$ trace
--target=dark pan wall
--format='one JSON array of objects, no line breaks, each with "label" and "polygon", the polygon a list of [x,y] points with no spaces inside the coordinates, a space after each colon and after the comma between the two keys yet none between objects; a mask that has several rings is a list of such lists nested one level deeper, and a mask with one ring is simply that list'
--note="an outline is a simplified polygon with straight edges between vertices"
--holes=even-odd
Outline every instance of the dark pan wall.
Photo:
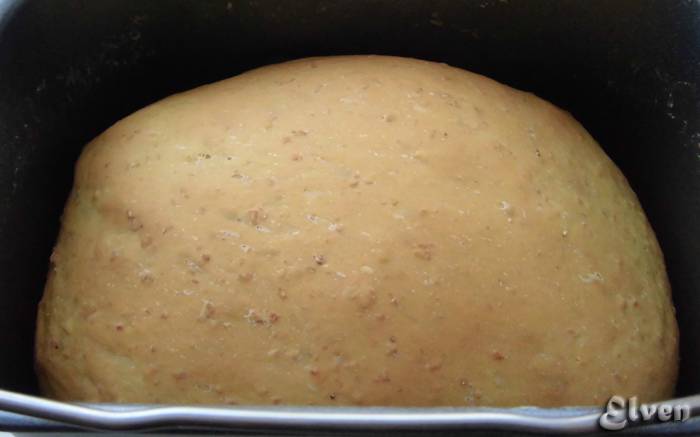
[{"label": "dark pan wall", "polygon": [[700,65],[700,5],[697,1],[647,0],[444,0],[440,1],[360,0],[303,1],[175,0],[55,0],[0,1],[0,10],[9,11],[0,22],[0,353],[0,387],[27,392],[36,392],[32,358],[34,318],[63,204],[71,184],[73,164],[82,146],[113,122],[139,108],[169,94],[223,78],[262,64],[311,55],[366,53],[404,55],[445,62],[479,72],[516,87],[534,92],[571,111],[595,136],[628,177],[647,212],[665,252],[681,329],[682,363],[678,394],[700,393],[700,273]]}]

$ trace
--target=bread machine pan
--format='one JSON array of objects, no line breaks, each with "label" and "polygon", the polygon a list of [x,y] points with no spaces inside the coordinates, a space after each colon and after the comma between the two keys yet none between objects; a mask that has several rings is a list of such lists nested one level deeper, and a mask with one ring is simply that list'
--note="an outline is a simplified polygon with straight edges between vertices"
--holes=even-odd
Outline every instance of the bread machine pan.
[{"label": "bread machine pan", "polygon": [[[416,432],[441,429],[447,434],[498,430],[509,436],[525,432],[574,433],[602,432],[597,421],[603,406],[550,409],[259,408],[247,407],[224,409],[175,406],[155,410],[126,405],[67,405],[25,395],[38,395],[33,368],[33,341],[36,306],[45,280],[49,255],[57,234],[61,211],[72,183],[73,165],[83,145],[118,119],[162,97],[262,65],[305,56],[368,53],[408,56],[449,63],[493,78],[512,86],[533,92],[571,112],[590,131],[626,175],[644,207],[665,253],[681,334],[681,365],[677,393],[695,414],[700,410],[700,347],[700,268],[700,18],[700,2],[688,0],[553,0],[531,1],[509,0],[412,1],[384,0],[301,0],[293,2],[226,0],[99,0],[0,0],[0,351],[0,431],[72,430],[77,425],[107,429],[184,429],[194,432],[227,429],[231,432],[342,433],[357,430]],[[678,423],[646,423],[626,429],[626,434],[700,433],[700,418]]]}]

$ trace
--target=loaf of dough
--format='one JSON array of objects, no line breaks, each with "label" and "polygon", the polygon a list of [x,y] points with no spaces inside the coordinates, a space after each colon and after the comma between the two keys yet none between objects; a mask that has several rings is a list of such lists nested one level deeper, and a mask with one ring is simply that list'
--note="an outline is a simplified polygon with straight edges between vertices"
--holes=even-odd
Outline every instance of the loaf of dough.
[{"label": "loaf of dough", "polygon": [[86,147],[76,167],[74,188],[67,203],[38,318],[36,352],[38,372],[44,394],[61,400],[164,403],[428,406],[601,405],[613,394],[656,400],[672,395],[677,371],[677,327],[661,251],[641,207],[622,174],[589,135],[569,114],[534,96],[448,65],[395,57],[353,56],[305,59],[262,68],[162,100],[118,122]]}]

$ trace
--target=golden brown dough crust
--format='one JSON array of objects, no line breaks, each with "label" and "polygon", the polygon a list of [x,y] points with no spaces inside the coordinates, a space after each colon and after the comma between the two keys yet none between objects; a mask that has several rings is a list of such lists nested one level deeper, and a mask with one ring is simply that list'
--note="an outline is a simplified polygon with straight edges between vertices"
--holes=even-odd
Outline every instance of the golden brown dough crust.
[{"label": "golden brown dough crust", "polygon": [[602,404],[611,394],[638,395],[644,401],[671,396],[677,371],[677,328],[662,255],[650,226],[626,180],[591,137],[569,114],[538,98],[468,72],[440,64],[393,57],[359,56],[308,59],[262,68],[162,100],[118,122],[86,147],[79,161],[39,314],[36,350],[39,375],[45,395],[65,400],[164,403],[419,405],[539,405]]}]

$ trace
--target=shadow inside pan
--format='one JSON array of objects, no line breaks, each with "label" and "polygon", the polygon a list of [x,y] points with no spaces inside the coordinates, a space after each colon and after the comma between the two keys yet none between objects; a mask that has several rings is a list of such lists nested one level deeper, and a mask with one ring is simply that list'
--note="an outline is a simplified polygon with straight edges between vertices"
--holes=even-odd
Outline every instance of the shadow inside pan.
[{"label": "shadow inside pan", "polygon": [[502,0],[456,1],[343,0],[284,3],[215,0],[154,2],[134,0],[4,2],[19,5],[13,13],[5,16],[0,31],[0,349],[0,387],[27,393],[37,393],[32,356],[34,319],[64,203],[71,185],[73,166],[82,146],[118,119],[147,104],[178,91],[221,79],[257,66],[305,56],[368,53],[402,55],[444,62],[486,75],[517,88],[531,91],[572,112],[602,145],[626,175],[638,195],[659,238],[667,260],[681,332],[681,368],[678,395],[700,393],[700,341],[693,334],[700,331],[700,271],[696,260],[700,257],[700,89],[700,5],[690,1],[619,0],[512,2]]}]

